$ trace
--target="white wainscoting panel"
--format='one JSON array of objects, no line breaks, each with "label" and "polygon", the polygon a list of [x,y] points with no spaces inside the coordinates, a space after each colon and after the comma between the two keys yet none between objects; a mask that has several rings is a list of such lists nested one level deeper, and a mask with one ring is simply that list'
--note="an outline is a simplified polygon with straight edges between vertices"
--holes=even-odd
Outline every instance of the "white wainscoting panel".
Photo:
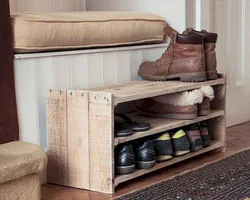
[{"label": "white wainscoting panel", "polygon": [[117,68],[116,63],[117,58],[116,57],[116,52],[108,52],[104,54],[103,53],[101,57],[102,61],[101,66],[101,71],[103,75],[102,74],[103,79],[102,81],[102,85],[108,85],[115,84],[117,81],[117,76],[116,78],[117,71],[116,73]]},{"label": "white wainscoting panel", "polygon": [[134,52],[124,51],[122,52],[117,52],[116,55],[116,75],[117,77],[116,82],[118,83],[123,82],[127,82],[131,80],[131,71],[130,66],[131,62],[130,55]]},{"label": "white wainscoting panel", "polygon": [[72,82],[72,83],[71,87],[77,89],[88,88],[88,72],[87,55],[81,54],[79,55],[72,55],[70,56],[71,60],[70,64],[71,66],[71,76],[73,77]]},{"label": "white wainscoting panel", "polygon": [[48,146],[47,145],[46,140],[46,120],[39,120],[40,119],[46,119],[46,110],[44,109],[46,106],[46,92],[47,88],[51,87],[52,85],[54,89],[55,84],[54,77],[54,69],[53,65],[52,58],[39,58],[41,59],[36,59],[36,83],[37,89],[36,87],[37,93],[37,100],[36,104],[38,105],[38,116],[39,130],[40,145],[44,147]]},{"label": "white wainscoting panel", "polygon": [[86,9],[86,1],[84,0],[9,0],[10,4],[10,11],[13,12],[56,12],[85,11]]},{"label": "white wainscoting panel", "polygon": [[37,144],[43,143],[40,141],[39,120],[39,113],[38,109],[39,105],[38,97],[37,82],[36,59],[25,59],[23,60],[15,60],[15,79],[16,95],[17,101],[18,117],[20,132],[20,140]]},{"label": "white wainscoting panel", "polygon": [[17,101],[20,135],[21,140],[37,144],[45,148],[47,147],[46,118],[46,91],[51,88],[66,89],[84,89],[134,80],[139,79],[137,72],[142,61],[152,61],[160,57],[166,48],[167,44],[158,44],[156,45],[147,45],[127,47],[110,48],[104,49],[86,50],[63,52],[57,52],[34,54],[21,54],[15,55],[15,78]]}]

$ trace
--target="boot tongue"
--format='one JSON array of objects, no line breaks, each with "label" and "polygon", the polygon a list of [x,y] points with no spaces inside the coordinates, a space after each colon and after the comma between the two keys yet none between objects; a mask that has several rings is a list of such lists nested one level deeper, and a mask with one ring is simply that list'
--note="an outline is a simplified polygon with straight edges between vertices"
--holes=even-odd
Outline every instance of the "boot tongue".
[{"label": "boot tongue", "polygon": [[176,30],[169,26],[166,26],[164,29],[165,34],[171,38],[175,37],[179,34],[178,33]]}]

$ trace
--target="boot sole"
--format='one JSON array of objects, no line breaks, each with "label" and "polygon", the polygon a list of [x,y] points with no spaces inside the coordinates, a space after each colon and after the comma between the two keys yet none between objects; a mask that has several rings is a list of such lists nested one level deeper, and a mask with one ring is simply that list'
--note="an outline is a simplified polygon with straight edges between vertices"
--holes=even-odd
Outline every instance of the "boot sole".
[{"label": "boot sole", "polygon": [[207,72],[206,70],[206,75],[208,80],[214,80],[218,78],[217,70],[208,70]]},{"label": "boot sole", "polygon": [[198,146],[192,149],[191,148],[191,152],[195,152],[203,149],[203,146]]},{"label": "boot sole", "polygon": [[167,161],[172,159],[173,158],[172,155],[166,155],[162,156],[156,156],[156,161],[159,162]]},{"label": "boot sole", "polygon": [[136,161],[136,167],[139,169],[148,169],[154,167],[156,162],[155,160],[151,161]]},{"label": "boot sole", "polygon": [[124,174],[129,174],[133,173],[135,169],[135,165],[130,165],[132,166],[116,166],[116,173],[119,174],[123,175]]},{"label": "boot sole", "polygon": [[198,110],[198,116],[205,116],[210,114],[211,110]]},{"label": "boot sole", "polygon": [[188,120],[197,118],[197,113],[187,114],[150,114],[143,112],[139,110],[138,111],[144,115],[150,116],[158,118],[176,119],[184,120]]},{"label": "boot sole", "polygon": [[145,74],[143,74],[139,69],[138,74],[139,76],[146,80],[155,81],[164,81],[176,79],[180,79],[183,82],[202,82],[207,81],[206,72],[187,73],[183,73],[168,75],[167,77],[165,76],[153,76]]},{"label": "boot sole", "polygon": [[174,155],[178,157],[178,156],[182,156],[187,154],[191,152],[190,151],[188,148],[188,150],[180,151],[176,151],[175,150]]},{"label": "boot sole", "polygon": [[211,146],[211,141],[207,142],[204,142],[203,140],[203,146],[206,147]]}]

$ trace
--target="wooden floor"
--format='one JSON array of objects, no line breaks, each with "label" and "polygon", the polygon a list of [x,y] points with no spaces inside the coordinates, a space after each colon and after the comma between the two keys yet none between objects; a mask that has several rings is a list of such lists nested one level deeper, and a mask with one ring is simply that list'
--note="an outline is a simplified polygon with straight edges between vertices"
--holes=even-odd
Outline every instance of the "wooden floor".
[{"label": "wooden floor", "polygon": [[171,167],[166,168],[128,182],[124,184],[119,185],[116,190],[116,194],[114,196],[95,192],[91,192],[87,191],[64,187],[48,184],[42,185],[42,200],[105,200],[125,194],[129,192],[143,188],[147,186],[151,185],[156,182],[160,182],[168,179],[180,173],[190,170],[190,169],[199,167],[206,163],[222,158],[234,153],[243,149],[250,148],[250,122],[248,122],[243,124],[229,128],[227,130],[227,151],[224,153],[217,153],[213,152],[205,154]]}]

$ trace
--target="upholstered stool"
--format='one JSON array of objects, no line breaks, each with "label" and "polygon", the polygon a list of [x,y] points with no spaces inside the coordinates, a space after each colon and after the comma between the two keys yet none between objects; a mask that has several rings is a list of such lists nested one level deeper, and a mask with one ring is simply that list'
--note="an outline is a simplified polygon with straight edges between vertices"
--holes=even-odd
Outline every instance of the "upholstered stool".
[{"label": "upholstered stool", "polygon": [[24,142],[17,141],[0,145],[0,200],[41,200],[41,190],[39,174],[47,165],[47,157],[45,153],[39,146],[32,144]]}]

